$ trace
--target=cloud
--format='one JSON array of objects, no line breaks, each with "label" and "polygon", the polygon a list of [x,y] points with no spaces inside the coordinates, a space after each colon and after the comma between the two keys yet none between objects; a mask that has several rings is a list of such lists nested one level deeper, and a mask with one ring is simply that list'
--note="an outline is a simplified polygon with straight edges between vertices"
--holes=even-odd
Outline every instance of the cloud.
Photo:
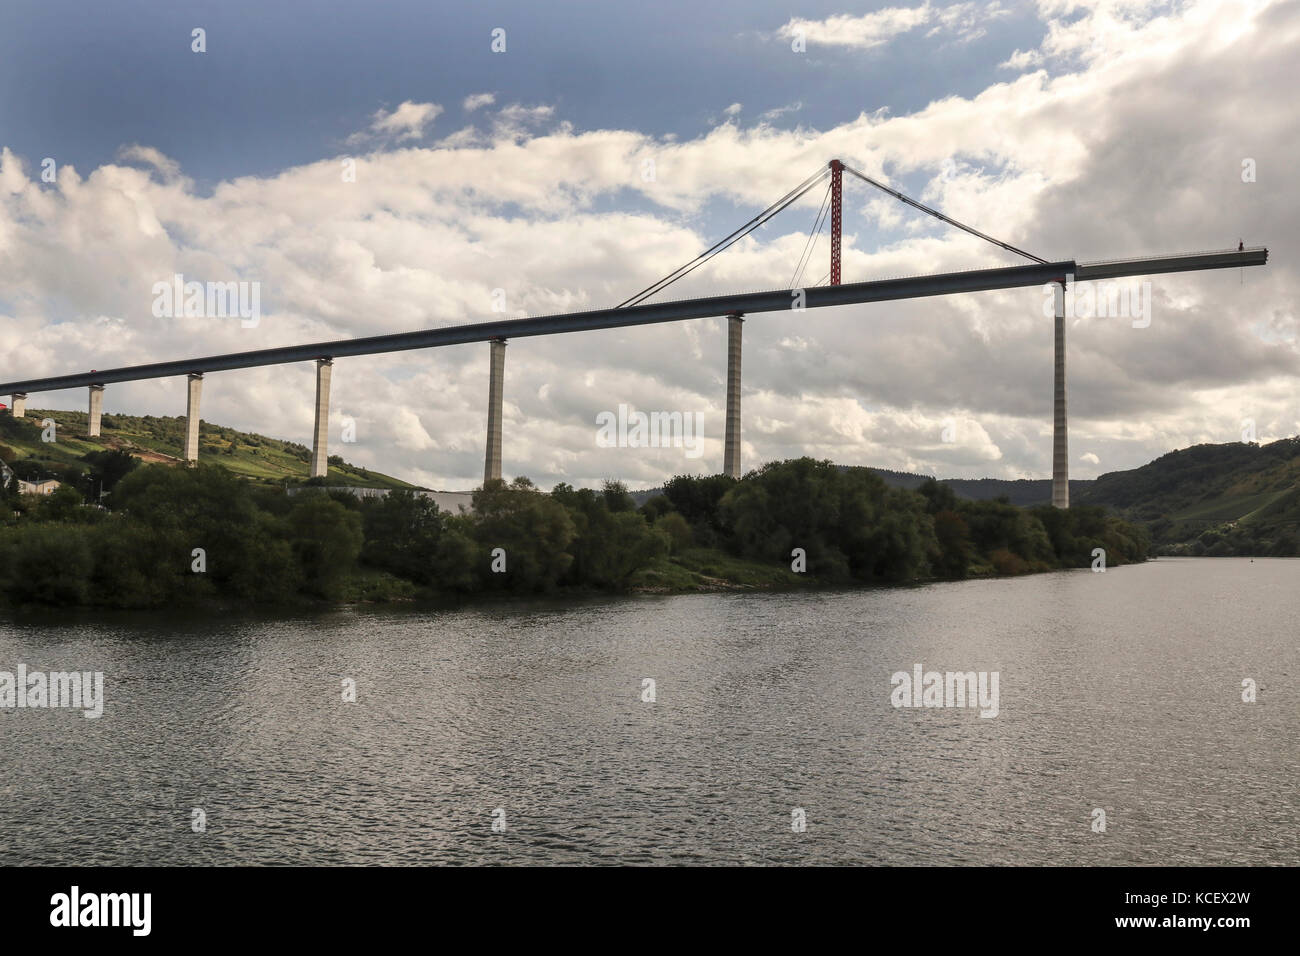
[{"label": "cloud", "polygon": [[809,44],[865,50],[885,45],[895,38],[927,24],[933,25],[924,35],[928,38],[949,36],[960,42],[969,42],[985,35],[988,22],[1010,16],[1010,11],[995,0],[990,3],[963,2],[938,8],[928,3],[915,7],[891,7],[858,16],[844,14],[831,16],[821,20],[793,18],[777,30],[777,36],[787,40],[801,39]]},{"label": "cloud", "polygon": [[935,11],[935,25],[926,34],[927,38],[951,36],[956,43],[969,43],[986,35],[988,23],[1010,16],[1011,11],[1003,6],[996,0],[986,3],[972,2],[958,3]]},{"label": "cloud", "polygon": [[1028,51],[1016,50],[1008,59],[999,64],[999,69],[1005,69],[1021,71],[1042,65],[1044,56],[1037,50]]},{"label": "cloud", "polygon": [[465,98],[462,105],[465,112],[472,112],[482,107],[495,104],[496,98],[494,93],[481,93],[479,94],[473,94]]},{"label": "cloud", "polygon": [[783,115],[788,113],[800,111],[803,107],[802,101],[797,101],[788,105],[767,110],[760,115],[761,121],[771,121],[779,118]]},{"label": "cloud", "polygon": [[118,152],[118,158],[127,162],[139,162],[151,166],[158,171],[164,181],[169,182],[181,179],[180,166],[176,161],[166,156],[156,148],[135,144],[122,147]]},{"label": "cloud", "polygon": [[[1234,245],[1239,236],[1284,250],[1300,243],[1300,183],[1282,173],[1300,149],[1300,117],[1276,91],[1291,81],[1300,33],[1297,5],[1194,4],[1154,17],[1135,7],[1113,13],[1112,55],[1096,57],[1084,41],[1044,40],[1051,67],[897,115],[867,112],[822,129],[723,124],[680,140],[627,129],[574,130],[550,104],[505,106],[479,130],[395,147],[412,125],[393,122],[385,144],[357,161],[356,181],[344,181],[337,156],[199,190],[170,159],[144,145],[85,173],[63,165],[53,185],[7,147],[0,156],[0,376],[22,377],[611,305],[682,264],[834,156],[913,191],[954,217],[1046,257],[1094,258]],[[1050,474],[1052,332],[1035,289],[749,317],[745,324],[744,465],[798,455],[963,477],[1026,477]],[[1261,439],[1300,431],[1294,398],[1300,361],[1295,331],[1300,268],[1277,252],[1265,269],[1152,277],[1152,323],[1080,318],[1068,327],[1072,448],[1089,450],[1073,471],[1131,467],[1194,441],[1238,441],[1243,418],[1255,419]],[[641,488],[673,475],[721,468],[726,324],[709,320],[511,341],[506,358],[505,473],[583,485],[618,476]],[[437,488],[471,488],[482,476],[487,347],[464,346],[336,361],[333,407],[357,422],[357,443],[330,448],[355,462]],[[852,280],[1011,264],[1008,254],[852,184],[845,182],[844,276]],[[304,442],[312,434],[312,369],[306,364],[208,375],[205,418]],[[677,285],[664,298],[781,286],[799,260],[822,195],[817,191]],[[263,318],[256,330],[218,320],[154,318],[150,286],[178,272],[192,279],[261,282]],[[704,414],[704,458],[688,459],[675,449],[605,449],[595,445],[595,414],[622,404]],[[109,386],[106,409],[157,415],[183,413],[183,379]],[[1079,12],[1045,9],[1046,38],[1067,36]],[[1259,160],[1259,182],[1240,182],[1242,156]],[[82,392],[43,398],[55,407],[80,407]],[[807,273],[827,270],[824,239]],[[954,442],[941,440],[946,420],[956,423]],[[653,181],[641,178],[644,160],[655,160]]]},{"label": "cloud", "polygon": [[777,30],[777,35],[788,40],[803,39],[806,43],[867,49],[883,45],[892,39],[930,21],[933,9],[927,4],[916,8],[892,7],[859,16],[837,15],[821,20],[793,18]]},{"label": "cloud", "polygon": [[418,103],[411,101],[405,101],[392,111],[379,110],[375,112],[367,132],[354,134],[349,138],[348,143],[362,142],[371,138],[400,142],[422,138],[436,118],[444,111],[442,106],[432,103]]},{"label": "cloud", "polygon": [[528,137],[533,130],[551,119],[554,115],[554,107],[549,105],[526,106],[516,103],[500,109],[493,118],[494,134],[499,138],[507,137],[518,140]]},{"label": "cloud", "polygon": [[1079,456],[1079,461],[1094,465],[1100,465],[1100,458],[1095,454],[1090,452]]}]

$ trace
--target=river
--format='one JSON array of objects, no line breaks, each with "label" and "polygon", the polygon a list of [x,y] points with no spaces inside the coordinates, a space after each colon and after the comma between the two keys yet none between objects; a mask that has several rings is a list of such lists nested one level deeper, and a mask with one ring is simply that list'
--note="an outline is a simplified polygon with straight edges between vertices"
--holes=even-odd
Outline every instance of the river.
[{"label": "river", "polygon": [[[1162,559],[1139,566],[910,587],[804,593],[727,593],[519,602],[448,609],[404,607],[354,608],[295,616],[12,612],[0,617],[0,670],[103,672],[103,715],[94,720],[73,709],[0,708],[0,862],[7,864],[912,864],[1299,864],[1300,860],[1300,644],[1300,559]],[[894,707],[892,674],[923,669],[998,675],[997,716],[969,707]],[[1258,686],[1256,702],[1242,702],[1244,679]]]}]

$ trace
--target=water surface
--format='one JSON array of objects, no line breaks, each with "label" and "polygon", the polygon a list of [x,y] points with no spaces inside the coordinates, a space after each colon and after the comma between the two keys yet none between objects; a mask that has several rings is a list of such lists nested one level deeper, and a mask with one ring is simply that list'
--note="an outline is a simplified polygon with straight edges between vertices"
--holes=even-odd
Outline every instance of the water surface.
[{"label": "water surface", "polygon": [[[791,594],[718,594],[518,603],[457,609],[353,609],[292,617],[131,614],[11,614],[0,618],[0,669],[104,671],[107,703],[98,721],[70,711],[0,710],[0,864],[816,863],[821,864],[1300,864],[1300,748],[1296,734],[1300,683],[1300,559],[1162,559],[1142,566],[902,588]],[[968,709],[894,709],[889,676],[917,663],[928,669],[999,672],[1000,714],[989,720]],[[1258,681],[1258,703],[1241,702],[1243,677]],[[342,679],[356,680],[357,703],[342,701]],[[791,832],[792,809],[806,811],[807,831]],[[1107,813],[1106,833],[1090,830],[1095,807]],[[206,812],[207,832],[190,829],[195,807]],[[645,678],[655,680],[656,701],[641,700]],[[496,809],[505,810],[505,833],[491,830]]]}]

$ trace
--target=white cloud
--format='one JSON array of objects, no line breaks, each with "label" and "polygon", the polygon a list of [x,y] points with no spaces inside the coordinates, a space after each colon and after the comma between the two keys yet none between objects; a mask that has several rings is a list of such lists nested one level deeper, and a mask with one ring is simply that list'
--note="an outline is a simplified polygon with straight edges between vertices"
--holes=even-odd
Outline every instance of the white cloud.
[{"label": "white cloud", "polygon": [[400,142],[422,138],[426,133],[428,128],[443,111],[443,106],[432,103],[418,103],[411,101],[405,101],[392,111],[379,110],[374,114],[367,133],[357,133],[349,138],[349,143],[362,142],[367,138],[376,137]]},{"label": "white cloud", "polygon": [[1003,63],[999,64],[999,68],[1019,71],[1042,65],[1043,61],[1043,54],[1037,50],[1015,50]]},{"label": "white cloud", "polygon": [[760,115],[760,119],[764,121],[771,121],[777,119],[786,114],[799,111],[803,108],[803,104],[800,100],[788,105],[767,110]]},{"label": "white cloud", "polygon": [[[1276,249],[1300,243],[1300,184],[1281,174],[1240,183],[1240,156],[1255,156],[1262,170],[1284,170],[1300,146],[1300,117],[1275,95],[1293,76],[1300,16],[1294,5],[1196,4],[1165,16],[1113,14],[1121,38],[1112,57],[1066,57],[1057,74],[1032,73],[902,115],[864,114],[824,130],[722,125],[680,141],[617,128],[575,132],[548,106],[505,106],[482,131],[366,155],[355,183],[342,181],[337,157],[197,190],[174,162],[147,145],[127,148],[116,163],[82,173],[65,165],[51,186],[8,149],[0,151],[0,314],[0,359],[7,379],[498,318],[491,291],[504,289],[508,316],[612,305],[688,260],[722,234],[697,218],[705,206],[762,207],[835,155],[871,174],[926,182],[923,197],[956,218],[1045,256],[1104,257],[1268,240]],[[959,476],[1039,477],[1049,472],[1051,329],[1036,289],[750,318],[745,327],[745,465],[796,455]],[[1191,441],[1237,441],[1243,417],[1255,418],[1261,437],[1295,433],[1297,269],[1280,254],[1263,270],[1153,277],[1152,324],[1082,319],[1069,328],[1072,447],[1091,449],[1076,469],[1130,467]],[[512,341],[507,352],[506,473],[591,485],[613,475],[645,487],[671,474],[720,468],[726,330],[717,319]],[[487,347],[468,346],[336,361],[334,405],[357,421],[358,442],[330,449],[360,464],[443,489],[473,487],[482,473]],[[956,270],[1015,261],[975,239],[933,225],[854,182],[845,182],[845,280]],[[307,365],[211,374],[205,384],[205,418],[305,441],[312,426],[312,369]],[[770,225],[673,288],[672,296],[772,287],[788,280],[822,196],[812,193]],[[264,317],[257,330],[222,321],[156,319],[150,314],[151,284],[180,271],[190,278],[261,281]],[[595,414],[624,402],[646,409],[704,412],[704,458],[595,447]],[[106,408],[143,414],[181,414],[183,380],[109,386]],[[410,112],[383,126],[391,146],[429,123]],[[1046,12],[1049,39],[1072,29],[1065,12]],[[79,407],[83,393],[48,396],[54,407]],[[609,206],[630,191],[638,195],[637,213]],[[958,423],[955,442],[939,439],[948,417]],[[655,182],[640,177],[644,159],[655,158]],[[826,270],[824,240],[808,273]]]},{"label": "white cloud", "polygon": [[123,147],[118,151],[118,158],[127,162],[139,162],[151,166],[156,169],[165,181],[174,181],[181,178],[180,167],[178,163],[155,148],[136,144]]},{"label": "white cloud", "polygon": [[921,26],[932,25],[925,34],[926,38],[949,37],[960,43],[969,42],[984,36],[989,22],[1007,17],[1011,13],[997,0],[991,2],[965,2],[939,7],[926,3],[916,7],[891,7],[861,15],[834,15],[821,20],[793,18],[777,30],[777,36],[790,41],[800,37],[809,45],[835,46],[863,50],[879,47]]},{"label": "white cloud", "polygon": [[479,94],[473,94],[465,98],[462,105],[465,112],[472,112],[482,107],[495,104],[496,96],[492,93],[481,93]]},{"label": "white cloud", "polygon": [[499,109],[493,118],[494,133],[498,138],[507,137],[521,140],[531,135],[533,130],[554,117],[554,107],[549,105],[526,106],[516,103]]},{"label": "white cloud", "polygon": [[930,21],[934,12],[928,3],[916,8],[895,7],[887,8],[860,16],[838,15],[819,20],[793,18],[778,30],[778,36],[787,39],[803,38],[808,44],[868,49],[885,44],[890,40]]},{"label": "white cloud", "polygon": [[951,36],[958,43],[967,43],[983,37],[987,32],[987,26],[990,22],[1008,17],[1011,11],[1004,7],[997,0],[990,2],[967,2],[954,4],[934,11],[935,26],[927,32],[926,37]]}]

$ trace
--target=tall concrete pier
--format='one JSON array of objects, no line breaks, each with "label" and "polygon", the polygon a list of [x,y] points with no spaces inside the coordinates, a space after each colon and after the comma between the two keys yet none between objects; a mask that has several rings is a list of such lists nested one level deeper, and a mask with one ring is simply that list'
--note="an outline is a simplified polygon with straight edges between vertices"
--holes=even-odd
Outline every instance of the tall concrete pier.
[{"label": "tall concrete pier", "polygon": [[27,393],[12,393],[11,405],[13,418],[21,418],[25,417],[25,409],[27,397]]},{"label": "tall concrete pier", "polygon": [[484,482],[502,479],[502,420],[504,364],[506,341],[502,339],[491,339],[490,344],[490,364],[489,397],[484,477]]},{"label": "tall concrete pier", "polygon": [[332,358],[321,358],[316,360],[316,390],[315,417],[310,477],[326,477],[328,470],[328,437],[330,386],[332,373]]},{"label": "tall concrete pier", "polygon": [[89,385],[88,419],[87,436],[92,437],[97,437],[101,435],[101,423],[104,385]]},{"label": "tall concrete pier", "polygon": [[203,378],[203,373],[189,373],[188,378],[186,435],[184,445],[184,461],[189,462],[196,462],[198,458],[200,414],[200,403]]},{"label": "tall concrete pier", "polygon": [[723,473],[734,478],[741,477],[741,372],[743,316],[739,312],[728,315],[728,356]]},{"label": "tall concrete pier", "polygon": [[1054,351],[1054,417],[1052,503],[1055,507],[1065,509],[1069,507],[1067,403],[1066,382],[1065,301],[1065,281],[1054,283],[1055,317]]}]

